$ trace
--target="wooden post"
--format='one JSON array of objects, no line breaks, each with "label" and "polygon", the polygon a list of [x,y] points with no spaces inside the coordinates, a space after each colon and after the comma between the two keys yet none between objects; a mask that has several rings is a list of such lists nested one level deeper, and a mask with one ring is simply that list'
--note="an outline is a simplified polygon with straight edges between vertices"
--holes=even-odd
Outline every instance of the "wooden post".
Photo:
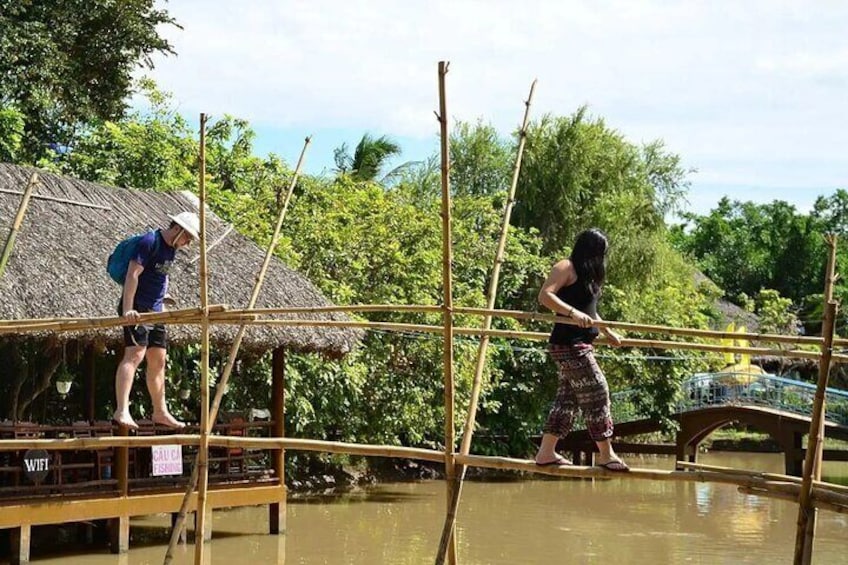
[{"label": "wooden post", "polygon": [[833,298],[833,286],[836,280],[835,267],[837,238],[835,234],[828,234],[825,239],[829,247],[829,252],[825,285],[825,313],[822,334],[824,340],[820,362],[818,380],[805,457],[802,487],[798,498],[799,506],[794,561],[795,565],[807,565],[811,563],[816,521],[816,510],[811,504],[812,482],[821,480],[821,473],[824,436],[824,417],[826,406],[826,390],[829,380],[832,351],[838,307]]},{"label": "wooden post", "polygon": [[[122,515],[108,519],[107,528],[110,551],[118,554],[128,552],[129,540],[129,517]],[[128,497],[129,491],[129,447],[125,446],[113,448],[113,452],[115,463],[113,467],[113,475],[117,481],[118,496],[122,498]],[[128,428],[124,426],[118,426],[117,436],[128,436]]]},{"label": "wooden post", "polygon": [[0,260],[0,277],[2,277],[11,254],[26,211],[34,188],[38,181],[38,173],[33,173],[24,191],[23,196],[11,229],[7,237]]},{"label": "wooden post", "polygon": [[[439,96],[440,104],[437,116],[440,126],[441,170],[442,259],[443,273],[443,312],[444,352],[443,356],[445,420],[444,427],[445,470],[447,493],[447,504],[450,508],[456,484],[454,483],[455,473],[454,451],[455,445],[454,415],[453,342],[452,264],[452,245],[449,137],[445,79],[450,62],[440,61],[438,65]],[[452,531],[448,537],[448,543],[444,550],[440,549],[438,559],[444,560],[445,552],[449,555],[449,561],[452,565],[456,563],[456,549]]]},{"label": "wooden post", "polygon": [[[272,403],[271,416],[273,420],[272,435],[278,438],[284,437],[285,391],[285,348],[279,347],[272,352]],[[272,459],[272,468],[279,481],[280,491],[280,501],[269,505],[269,529],[271,534],[286,534],[286,511],[285,460],[285,452],[283,448],[273,451]]]},{"label": "wooden post", "polygon": [[84,381],[85,403],[84,415],[86,420],[93,424],[96,419],[95,399],[96,385],[96,352],[94,343],[91,343],[86,346],[85,350],[83,363],[84,367]]},{"label": "wooden post", "polygon": [[[498,245],[495,256],[490,283],[488,288],[486,309],[490,310],[494,309],[499,281],[500,270],[503,263],[512,210],[515,202],[515,194],[525,145],[530,109],[536,84],[535,79],[530,88],[530,92],[526,102],[516,159],[514,165],[512,180],[508,193]],[[476,415],[486,362],[489,335],[483,335],[479,344],[470,402],[459,452],[463,455],[469,455],[476,421]],[[444,562],[444,557],[449,539],[455,531],[456,518],[466,467],[461,464],[453,473],[457,477],[449,503],[436,563],[440,565]],[[492,315],[486,314],[482,326],[485,331],[491,329]]]},{"label": "wooden post", "polygon": [[[201,330],[201,392],[200,396],[201,410],[200,427],[201,437],[198,452],[198,467],[199,478],[197,504],[197,528],[195,532],[195,543],[194,564],[200,565],[204,564],[204,553],[207,534],[207,524],[208,456],[209,435],[211,428],[209,420],[209,353],[208,270],[206,251],[206,207],[205,170],[205,130],[207,117],[205,113],[200,113],[199,202],[200,234],[200,304],[203,311]],[[208,526],[211,528],[211,518]]]},{"label": "wooden post", "polygon": [[10,564],[15,565],[29,563],[30,559],[31,539],[31,525],[27,524],[23,524],[19,527],[11,529],[9,533],[10,537]]},{"label": "wooden post", "polygon": [[123,515],[109,520],[108,525],[108,530],[110,551],[115,554],[124,554],[128,552],[129,548],[130,520],[129,515]]},{"label": "wooden post", "polygon": [[[259,296],[267,269],[273,255],[274,249],[278,241],[281,228],[292,195],[303,164],[306,152],[312,138],[307,136],[289,187],[284,205],[279,214],[275,231],[261,267],[257,275],[254,287],[249,303],[248,309],[253,308]],[[209,413],[209,428],[214,425],[223,395],[227,387],[228,380],[234,366],[241,342],[247,328],[243,323],[231,347],[227,363],[216,387],[216,394]],[[179,538],[179,529],[183,526],[187,512],[191,495],[198,482],[199,453],[178,514],[176,523],[172,530],[169,543],[163,563],[167,565],[173,560],[173,553]]]}]

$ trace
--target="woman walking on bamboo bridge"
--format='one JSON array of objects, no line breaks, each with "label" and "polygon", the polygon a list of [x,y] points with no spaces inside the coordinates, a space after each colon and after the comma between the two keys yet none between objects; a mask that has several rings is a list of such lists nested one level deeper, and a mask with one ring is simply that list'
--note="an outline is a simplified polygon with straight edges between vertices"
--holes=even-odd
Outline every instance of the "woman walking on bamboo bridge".
[{"label": "woman walking on bamboo bridge", "polygon": [[[543,429],[544,434],[534,461],[539,465],[562,465],[570,463],[555,450],[558,439],[566,436],[572,429],[578,408],[582,411],[590,436],[597,444],[599,451],[597,465],[611,471],[629,471],[628,466],[619,459],[612,448],[613,424],[610,409],[610,400],[607,382],[594,356],[592,343],[600,332],[592,324],[592,320],[600,320],[597,308],[606,274],[605,265],[608,240],[600,230],[593,228],[580,233],[576,240],[570,257],[555,264],[539,292],[539,302],[559,315],[570,318],[574,324],[556,323],[549,339],[549,351],[558,368],[559,382],[556,398]],[[621,337],[611,330],[603,328],[610,344],[618,347],[621,343]]]}]

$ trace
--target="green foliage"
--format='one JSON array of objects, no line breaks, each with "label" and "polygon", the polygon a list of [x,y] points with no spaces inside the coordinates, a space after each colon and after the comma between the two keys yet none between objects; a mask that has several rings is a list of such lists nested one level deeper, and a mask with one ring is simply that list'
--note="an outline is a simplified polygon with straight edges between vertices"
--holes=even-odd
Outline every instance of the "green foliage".
[{"label": "green foliage", "polygon": [[[377,181],[387,162],[393,157],[400,155],[401,149],[398,144],[385,135],[375,138],[366,132],[357,145],[352,156],[351,156],[345,143],[334,151],[334,158],[338,172],[344,175],[349,175],[353,181]],[[410,164],[404,164],[386,174],[379,182],[384,183],[399,175]]]},{"label": "green foliage", "polygon": [[21,149],[24,131],[24,115],[14,107],[6,107],[0,106],[0,162],[15,162]]},{"label": "green foliage", "polygon": [[645,276],[653,266],[653,249],[657,244],[656,234],[664,233],[664,214],[675,207],[687,184],[677,157],[663,152],[662,145],[657,142],[641,148],[626,141],[621,134],[607,127],[601,119],[588,117],[585,106],[569,117],[545,116],[529,127],[527,144],[518,187],[518,199],[513,222],[516,226],[537,228],[544,242],[544,251],[558,253],[570,246],[579,232],[590,227],[598,227],[607,232],[620,252],[617,257],[611,259],[611,272],[619,272],[625,277]]},{"label": "green foliage", "polygon": [[762,289],[755,298],[755,312],[758,317],[760,333],[798,334],[801,326],[791,300],[781,296],[778,291],[771,289]]},{"label": "green foliage", "polygon": [[511,182],[514,157],[514,152],[509,143],[501,139],[496,129],[492,126],[479,121],[473,125],[466,122],[457,122],[451,134],[451,186],[455,194],[476,196],[493,195],[507,191]]},{"label": "green foliage", "polygon": [[114,120],[123,115],[131,90],[132,74],[139,64],[152,68],[151,55],[172,53],[170,44],[159,35],[158,25],[177,25],[165,10],[154,8],[154,0],[0,0],[0,105],[14,104],[24,117],[25,127],[22,160],[33,163],[51,154],[51,149],[71,146],[79,129],[97,121]]},{"label": "green foliage", "polygon": [[[843,242],[847,227],[848,192],[838,189],[832,196],[818,198],[810,214],[799,213],[793,206],[781,201],[764,204],[734,201],[725,198],[707,215],[686,214],[686,223],[672,230],[674,246],[694,258],[703,272],[724,289],[731,300],[741,304],[751,296],[756,297],[757,314],[764,316],[764,326],[778,331],[797,331],[799,319],[808,334],[819,333],[823,311],[824,275],[829,251],[823,236],[832,232]],[[848,298],[848,288],[838,279],[833,290],[837,299]],[[843,245],[837,247],[836,265],[845,264],[848,254]],[[845,314],[840,314],[837,328],[845,328]]]},{"label": "green foliage", "polygon": [[196,159],[198,146],[193,131],[182,117],[172,109],[170,95],[158,91],[150,80],[144,79],[139,83],[139,91],[150,104],[145,111],[134,111],[118,121],[97,121],[79,135],[74,150],[57,159],[41,161],[40,166],[65,174],[106,184],[152,190],[180,190],[193,189],[196,185]]}]

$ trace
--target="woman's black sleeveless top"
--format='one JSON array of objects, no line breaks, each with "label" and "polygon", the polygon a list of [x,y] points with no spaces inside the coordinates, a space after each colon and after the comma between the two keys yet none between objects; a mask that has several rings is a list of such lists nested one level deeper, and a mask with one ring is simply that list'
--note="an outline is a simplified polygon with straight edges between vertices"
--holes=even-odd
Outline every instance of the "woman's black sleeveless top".
[{"label": "woman's black sleeveless top", "polygon": [[[556,292],[557,297],[567,304],[585,313],[594,319],[597,315],[597,307],[600,294],[595,295],[579,281],[570,285],[562,287]],[[578,343],[584,343],[591,344],[600,332],[596,327],[584,328],[573,325],[556,323],[549,339],[549,343],[559,345],[572,345]]]}]

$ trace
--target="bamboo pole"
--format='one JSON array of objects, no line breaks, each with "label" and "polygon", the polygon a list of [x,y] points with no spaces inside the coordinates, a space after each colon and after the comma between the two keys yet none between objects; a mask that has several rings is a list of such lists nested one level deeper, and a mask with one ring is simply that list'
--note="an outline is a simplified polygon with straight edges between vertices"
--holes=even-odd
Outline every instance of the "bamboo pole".
[{"label": "bamboo pole", "polygon": [[[80,318],[54,318],[0,321],[0,334],[22,333],[39,331],[64,332],[75,332],[101,328],[116,327],[136,323],[191,324],[200,322],[202,315],[200,307],[180,310],[154,313],[141,313],[138,322],[129,322],[122,317]],[[210,306],[209,310],[223,315],[226,307],[222,305]]]},{"label": "bamboo pole", "polygon": [[[311,141],[311,136],[306,138],[291,181],[284,204],[278,216],[274,234],[265,255],[262,266],[257,274],[247,310],[248,311],[254,307],[260,293],[266,272],[273,256],[274,250],[278,241],[283,221],[292,195],[302,168],[306,152]],[[219,407],[237,356],[240,345],[246,331],[243,319],[238,333],[231,347],[227,363],[216,387],[216,394],[210,412],[210,429],[216,420]],[[179,539],[179,535],[184,523],[190,500],[191,493],[197,481],[197,474],[193,472],[176,520],[172,528],[171,535],[163,564],[168,565],[173,558],[173,551]]]},{"label": "bamboo pole", "polygon": [[28,207],[34,187],[38,184],[39,178],[37,173],[33,173],[30,178],[23,193],[23,196],[19,206],[12,226],[6,240],[0,260],[0,278],[4,274],[7,263],[11,255],[16,239],[18,233],[22,224],[24,216]]},{"label": "bamboo pole", "polygon": [[[487,294],[486,308],[490,311],[494,309],[498,289],[500,270],[503,263],[512,210],[515,202],[515,196],[526,139],[530,110],[537,80],[531,83],[529,95],[525,103],[525,110],[521,128],[519,132],[519,140],[512,178],[505,206],[500,235]],[[460,448],[460,454],[469,455],[475,426],[477,410],[487,355],[489,336],[483,335],[479,342],[470,402]],[[443,564],[450,539],[455,533],[456,518],[467,466],[460,465],[454,472],[456,477],[442,533],[436,561],[438,565]],[[482,325],[483,330],[490,330],[492,321],[492,314],[485,314]]]},{"label": "bamboo pole", "polygon": [[[821,354],[813,351],[772,349],[764,348],[730,346],[670,341],[632,339],[626,338],[621,341],[623,347],[693,350],[717,353],[742,353],[767,355],[791,358],[819,359]],[[386,322],[288,319],[261,319],[243,322],[247,325],[265,326],[320,327],[347,327],[402,332],[429,333],[438,334],[444,331],[440,326]],[[462,327],[454,327],[453,334],[473,337],[484,336],[520,339],[534,341],[547,341],[549,333],[474,328]],[[832,360],[841,362],[848,361],[848,355],[834,355]],[[595,342],[601,345],[605,343],[604,337]]]},{"label": "bamboo pole", "polygon": [[[78,201],[45,195],[32,195],[31,199],[41,200],[90,208],[108,211],[111,211],[112,208],[108,206],[99,205],[87,202]],[[0,193],[15,195],[23,195],[23,192],[4,189],[0,189]]]},{"label": "bamboo pole", "polygon": [[[797,502],[797,494],[792,494],[781,492],[771,491],[754,487],[739,486],[738,491],[745,494],[768,497],[793,502]],[[814,497],[811,502],[811,506],[818,509],[830,510],[837,513],[848,514],[848,506],[830,503],[824,500],[820,500]]]},{"label": "bamboo pole", "polygon": [[201,327],[201,391],[200,444],[196,463],[194,467],[198,469],[199,479],[197,498],[194,559],[195,565],[203,565],[204,561],[206,524],[207,516],[208,461],[209,436],[211,432],[209,406],[209,354],[210,342],[209,338],[208,299],[208,266],[206,248],[207,229],[206,220],[205,153],[206,113],[200,113],[199,197],[200,241],[200,299],[203,316]]},{"label": "bamboo pole", "polygon": [[[596,327],[648,333],[662,333],[708,339],[741,339],[752,341],[821,346],[823,341],[822,337],[808,336],[792,336],[776,334],[738,333],[667,326],[611,321],[593,321],[592,325]],[[307,307],[267,308],[246,310],[234,309],[228,311],[234,314],[274,315],[343,312],[401,312],[432,313],[441,312],[442,307],[433,305],[365,304],[355,305]],[[488,316],[553,323],[576,324],[572,319],[545,313],[468,307],[454,307],[453,313],[484,317]]]},{"label": "bamboo pole", "polygon": [[816,509],[809,503],[812,490],[812,481],[821,479],[821,474],[824,434],[824,418],[826,399],[826,390],[829,378],[836,319],[837,305],[833,298],[833,287],[836,279],[835,268],[837,239],[835,234],[830,234],[825,237],[829,248],[825,287],[825,315],[822,330],[824,341],[821,358],[819,362],[819,374],[806,452],[802,487],[798,500],[799,507],[794,560],[795,565],[807,565],[811,562],[816,523]]},{"label": "bamboo pole", "polygon": [[[455,467],[454,454],[455,445],[454,414],[453,340],[454,342],[452,287],[452,243],[450,177],[450,150],[446,90],[446,75],[449,69],[449,62],[442,61],[438,62],[439,111],[436,115],[440,125],[441,183],[442,252],[443,292],[443,333],[444,337],[443,358],[445,423],[444,421],[444,456],[447,502],[449,508],[453,496]],[[440,551],[440,562],[444,562],[444,554],[448,554],[448,560],[451,565],[456,564],[456,549],[452,534],[445,551]]]},{"label": "bamboo pole", "polygon": [[[806,336],[789,336],[789,335],[718,331],[676,327],[660,325],[644,324],[604,320],[600,321],[592,320],[592,325],[596,327],[650,333],[661,333],[701,338],[727,339],[797,344],[820,345],[823,341],[822,337]],[[528,312],[476,308],[458,307],[453,311],[457,314],[467,314],[483,316],[492,315],[516,319],[520,319],[574,325],[578,324],[573,319],[546,313]]]},{"label": "bamboo pole", "polygon": [[810,503],[811,497],[812,481],[820,478],[817,474],[817,468],[821,467],[821,462],[817,461],[820,456],[819,445],[823,440],[822,436],[824,413],[825,393],[830,371],[831,342],[826,336],[833,336],[837,306],[833,300],[826,305],[824,331],[826,339],[825,349],[822,356],[807,445],[804,466],[803,481],[798,501],[799,506],[794,561],[796,565],[808,565],[811,561],[811,556],[813,539],[812,532],[807,529],[813,519],[814,511]]}]

